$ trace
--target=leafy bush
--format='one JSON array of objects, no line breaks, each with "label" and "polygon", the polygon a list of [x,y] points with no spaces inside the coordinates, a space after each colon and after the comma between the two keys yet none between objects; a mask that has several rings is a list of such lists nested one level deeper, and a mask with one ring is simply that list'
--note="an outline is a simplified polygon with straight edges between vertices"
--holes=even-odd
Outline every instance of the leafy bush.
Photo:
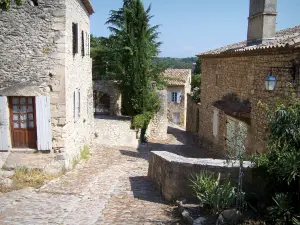
[{"label": "leafy bush", "polygon": [[275,204],[274,206],[270,207],[267,209],[269,217],[276,225],[286,224],[286,225],[290,224],[294,224],[296,225],[300,224],[294,214],[294,210],[292,206],[291,205],[291,198],[292,197],[287,194],[283,193],[278,193],[272,198]]},{"label": "leafy bush", "polygon": [[271,110],[267,108],[268,115],[269,121],[269,125],[268,152],[265,154],[257,156],[252,159],[256,165],[256,166],[265,168],[270,175],[277,178],[279,180],[283,180],[289,184],[293,181],[300,178],[300,102],[298,101],[288,105],[281,104],[277,104],[275,110]]},{"label": "leafy bush", "polygon": [[231,206],[234,202],[236,198],[236,192],[235,187],[232,186],[228,178],[227,178],[225,182],[221,184],[220,181],[220,172],[218,175],[217,180],[214,175],[205,171],[192,177],[192,188],[194,193],[201,203],[207,205],[210,209],[212,214],[218,214],[223,210]]}]

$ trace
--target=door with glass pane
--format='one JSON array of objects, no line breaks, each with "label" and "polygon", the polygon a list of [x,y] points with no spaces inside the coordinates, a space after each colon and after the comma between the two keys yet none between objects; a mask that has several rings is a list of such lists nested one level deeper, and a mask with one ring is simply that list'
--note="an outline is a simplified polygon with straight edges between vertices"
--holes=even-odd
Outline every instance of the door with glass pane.
[{"label": "door with glass pane", "polygon": [[13,148],[36,148],[37,144],[35,143],[37,142],[35,112],[35,97],[10,97],[10,108],[11,124],[12,144]]}]

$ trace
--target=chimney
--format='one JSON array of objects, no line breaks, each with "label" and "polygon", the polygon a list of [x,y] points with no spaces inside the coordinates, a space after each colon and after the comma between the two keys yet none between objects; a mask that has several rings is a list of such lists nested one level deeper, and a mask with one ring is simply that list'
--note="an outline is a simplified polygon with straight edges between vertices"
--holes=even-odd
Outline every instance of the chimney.
[{"label": "chimney", "polygon": [[247,44],[248,46],[261,44],[273,39],[274,39],[276,30],[277,0],[250,0],[250,6],[248,22],[248,27]]}]

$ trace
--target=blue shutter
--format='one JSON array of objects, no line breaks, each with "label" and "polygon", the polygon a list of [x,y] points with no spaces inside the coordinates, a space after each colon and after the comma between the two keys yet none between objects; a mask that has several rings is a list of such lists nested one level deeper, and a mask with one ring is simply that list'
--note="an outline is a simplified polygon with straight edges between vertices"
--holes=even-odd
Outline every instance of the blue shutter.
[{"label": "blue shutter", "polygon": [[37,146],[38,150],[43,151],[48,151],[52,150],[52,141],[51,122],[50,101],[50,97],[46,96],[38,96],[34,99],[36,99],[36,116],[37,136]]},{"label": "blue shutter", "polygon": [[9,150],[10,146],[11,148],[10,141],[9,122],[9,111],[7,97],[3,96],[0,96],[0,150],[5,151]]},{"label": "blue shutter", "polygon": [[168,92],[168,102],[172,102],[172,92]]},{"label": "blue shutter", "polygon": [[180,92],[177,92],[177,103],[180,103]]}]

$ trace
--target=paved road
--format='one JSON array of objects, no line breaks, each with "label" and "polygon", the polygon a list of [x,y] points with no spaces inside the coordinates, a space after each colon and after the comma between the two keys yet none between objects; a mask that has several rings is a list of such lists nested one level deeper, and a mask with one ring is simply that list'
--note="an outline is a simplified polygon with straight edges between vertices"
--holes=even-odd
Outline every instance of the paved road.
[{"label": "paved road", "polygon": [[147,176],[148,161],[149,153],[145,151],[140,153],[133,149],[113,148],[98,147],[94,150],[92,158],[82,167],[70,172],[58,179],[52,181],[39,190],[29,189],[4,194],[0,194],[0,224],[28,224],[32,225],[45,224],[68,224],[72,225],[107,224],[177,224],[178,220],[174,214],[174,208],[170,206],[162,200],[160,194],[146,176]]}]

